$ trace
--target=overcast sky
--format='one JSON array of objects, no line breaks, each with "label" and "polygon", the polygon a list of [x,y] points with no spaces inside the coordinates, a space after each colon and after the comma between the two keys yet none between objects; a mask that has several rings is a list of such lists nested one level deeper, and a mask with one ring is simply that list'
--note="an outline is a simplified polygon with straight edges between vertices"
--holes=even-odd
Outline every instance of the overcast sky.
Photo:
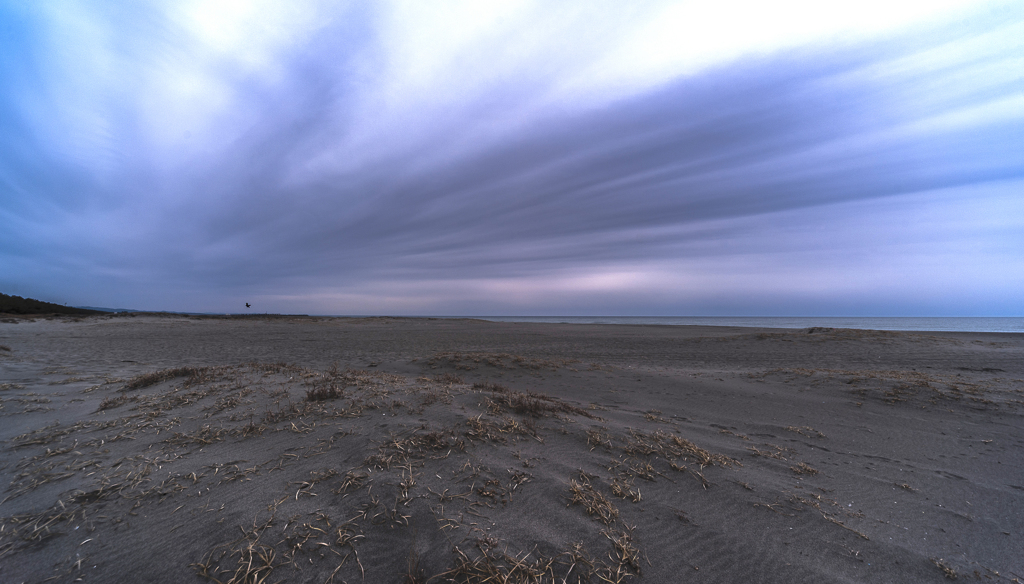
[{"label": "overcast sky", "polygon": [[860,1],[530,2],[210,2],[0,1],[0,291],[68,304],[180,311],[277,312],[320,314],[518,315],[1024,315],[1024,3]]}]

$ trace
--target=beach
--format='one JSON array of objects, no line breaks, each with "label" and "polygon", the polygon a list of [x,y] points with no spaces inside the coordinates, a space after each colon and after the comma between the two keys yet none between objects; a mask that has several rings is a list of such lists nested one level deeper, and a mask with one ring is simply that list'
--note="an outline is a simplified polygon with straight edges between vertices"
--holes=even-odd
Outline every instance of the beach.
[{"label": "beach", "polygon": [[1024,581],[1024,334],[1009,333],[901,332],[818,328],[789,330],[731,327],[525,323],[429,318],[197,317],[174,315],[0,318],[0,582],[869,582]]}]

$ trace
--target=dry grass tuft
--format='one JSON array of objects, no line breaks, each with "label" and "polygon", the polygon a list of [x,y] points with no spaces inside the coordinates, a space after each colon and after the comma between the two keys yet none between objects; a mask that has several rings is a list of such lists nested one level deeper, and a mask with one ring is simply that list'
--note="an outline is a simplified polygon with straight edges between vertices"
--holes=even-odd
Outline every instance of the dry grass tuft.
[{"label": "dry grass tuft", "polygon": [[378,452],[367,457],[364,462],[368,467],[387,470],[394,466],[404,464],[411,459],[417,459],[425,457],[428,452],[433,451],[457,449],[461,451],[466,448],[463,440],[454,438],[451,433],[439,431],[433,431],[420,434],[416,434],[403,438],[393,436],[378,447]]},{"label": "dry grass tuft", "polygon": [[605,495],[595,489],[591,483],[588,475],[581,472],[578,479],[569,479],[569,491],[573,495],[569,505],[578,504],[583,506],[588,514],[594,516],[608,526],[619,517],[619,511]]},{"label": "dry grass tuft", "polygon": [[67,435],[79,430],[101,430],[117,425],[116,421],[101,422],[89,421],[82,421],[70,426],[61,426],[58,420],[51,424],[25,433],[8,440],[16,448],[25,447],[35,445],[44,445],[53,443]]},{"label": "dry grass tuft", "polygon": [[752,454],[754,456],[770,458],[784,461],[788,459],[782,454],[785,452],[792,452],[791,449],[786,448],[771,444],[765,444],[772,450],[762,450],[755,446],[751,446],[747,448]]},{"label": "dry grass tuft", "polygon": [[309,402],[333,400],[344,396],[344,391],[334,383],[331,383],[319,386],[309,390],[307,390],[305,400]]},{"label": "dry grass tuft", "polygon": [[190,433],[180,433],[176,432],[170,437],[163,441],[174,446],[203,445],[208,445],[222,440],[231,433],[230,429],[205,425],[204,426]]},{"label": "dry grass tuft", "polygon": [[482,441],[488,441],[500,443],[506,443],[509,436],[519,435],[530,436],[538,441],[543,442],[537,431],[536,425],[530,420],[520,421],[508,416],[499,424],[483,419],[483,413],[467,419],[466,423],[469,428],[464,435],[471,440]]},{"label": "dry grass tuft", "polygon": [[[279,422],[293,420],[300,417],[312,414],[325,414],[324,406],[318,402],[301,402],[297,404],[288,401],[287,403],[279,403],[277,410],[267,409],[262,416],[262,421],[269,424],[275,424]],[[361,412],[361,408],[357,405],[350,407],[348,413],[356,415]]]},{"label": "dry grass tuft", "polygon": [[466,551],[456,546],[453,551],[455,555],[455,565],[452,569],[425,580],[469,584],[495,583],[510,584],[538,584],[543,582],[583,584],[595,581],[612,584],[620,584],[640,574],[641,553],[632,540],[631,528],[600,532],[613,544],[608,554],[609,562],[596,559],[590,555],[581,542],[570,544],[567,550],[553,557],[546,557],[534,551],[510,554],[507,549],[499,549],[500,542],[491,535],[477,539],[475,550]]},{"label": "dry grass tuft", "polygon": [[518,414],[536,417],[541,417],[547,414],[569,413],[586,417],[592,419],[599,419],[588,411],[553,397],[531,391],[523,392],[517,391],[496,383],[474,383],[473,389],[479,391],[487,391],[496,394],[494,403],[506,408]]},{"label": "dry grass tuft", "polygon": [[109,396],[103,399],[99,405],[97,411],[102,411],[118,407],[126,403],[131,402],[138,401],[138,396],[132,396],[123,395],[114,397]]},{"label": "dry grass tuft", "polygon": [[634,489],[631,477],[622,478],[616,477],[612,479],[611,489],[614,496],[624,499],[630,499],[634,502],[640,502],[642,498],[639,488]]},{"label": "dry grass tuft", "polygon": [[661,416],[662,412],[653,408],[644,414],[645,420],[658,423],[662,423],[667,424],[671,423],[669,420]]},{"label": "dry grass tuft", "polygon": [[364,483],[369,475],[364,473],[349,471],[342,478],[342,480],[338,487],[335,488],[333,492],[336,494],[341,494],[346,493],[350,490],[359,489]]},{"label": "dry grass tuft", "polygon": [[338,471],[332,468],[328,468],[317,471],[310,471],[310,478],[305,481],[297,481],[288,483],[291,485],[299,485],[295,495],[296,501],[301,492],[306,492],[315,485],[325,481],[337,475]]},{"label": "dry grass tuft", "polygon": [[496,549],[497,542],[488,537],[478,541],[477,546],[480,554],[472,557],[457,546],[453,549],[456,555],[455,567],[439,575],[444,581],[466,583],[499,582],[505,584],[532,584],[544,581],[546,577],[555,582],[554,570],[557,559],[540,557],[530,561],[531,552],[514,555]]},{"label": "dry grass tuft", "polygon": [[306,371],[301,367],[283,362],[263,363],[254,361],[245,364],[254,371],[266,374],[273,374],[296,373],[301,374]]},{"label": "dry grass tuft", "polygon": [[73,507],[60,503],[43,512],[21,514],[4,518],[0,532],[0,559],[27,546],[40,543],[63,534],[58,529],[59,525],[72,521],[80,514],[84,519],[84,514],[79,507]]},{"label": "dry grass tuft", "polygon": [[956,570],[951,566],[943,559],[939,558],[931,558],[931,562],[937,567],[941,570],[946,578],[954,580],[958,578],[958,574]]},{"label": "dry grass tuft", "polygon": [[472,440],[483,441],[502,442],[506,442],[507,438],[503,434],[498,426],[492,422],[483,419],[483,414],[466,419],[466,423],[469,428],[464,434]]},{"label": "dry grass tuft", "polygon": [[813,475],[818,474],[818,470],[803,462],[802,462],[795,466],[791,466],[789,469],[798,474]]},{"label": "dry grass tuft", "polygon": [[620,529],[618,530],[607,530],[601,533],[613,543],[613,551],[610,556],[614,563],[614,569],[607,568],[609,573],[601,578],[608,582],[620,582],[626,577],[641,574],[640,561],[641,552],[634,543],[632,537],[632,529]]},{"label": "dry grass tuft", "polygon": [[794,432],[806,437],[810,437],[825,438],[825,434],[815,429],[808,426],[797,427],[793,426],[789,426],[785,428],[787,431]]},{"label": "dry grass tuft", "polygon": [[736,460],[724,455],[711,452],[698,446],[689,440],[661,430],[648,434],[635,430],[630,430],[630,436],[624,449],[627,454],[632,457],[653,455],[668,459],[676,459],[681,458],[697,462],[702,466],[719,466],[726,467],[740,464]]},{"label": "dry grass tuft", "polygon": [[[213,549],[202,561],[191,565],[198,575],[220,584],[265,584],[275,568],[282,564],[277,559],[277,551],[271,546],[260,543],[260,538],[265,530],[273,524],[274,516],[259,525],[255,518],[251,530],[242,529],[243,537],[234,543],[227,546],[217,546],[221,548],[228,547],[228,549]],[[234,568],[221,568],[221,562],[228,564],[234,564]]]},{"label": "dry grass tuft", "polygon": [[155,372],[138,375],[126,381],[123,391],[145,388],[172,379],[180,377],[187,377],[186,385],[202,381],[209,369],[205,367],[179,367],[160,370]]},{"label": "dry grass tuft", "polygon": [[440,383],[446,385],[463,384],[464,382],[462,378],[458,376],[451,373],[444,373],[438,374],[433,377],[434,382]]},{"label": "dry grass tuft", "polygon": [[446,388],[440,388],[434,387],[426,390],[423,399],[420,404],[420,408],[421,410],[438,402],[448,405],[452,403],[453,398],[451,392]]},{"label": "dry grass tuft", "polygon": [[613,450],[613,445],[611,436],[608,432],[596,429],[591,429],[587,431],[588,444],[592,450],[597,447],[601,446],[608,450]]}]

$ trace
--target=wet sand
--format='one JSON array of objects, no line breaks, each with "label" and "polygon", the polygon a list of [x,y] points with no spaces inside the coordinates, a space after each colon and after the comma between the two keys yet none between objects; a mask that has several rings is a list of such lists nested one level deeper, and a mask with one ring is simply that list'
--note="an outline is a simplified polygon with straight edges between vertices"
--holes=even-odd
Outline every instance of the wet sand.
[{"label": "wet sand", "polygon": [[517,323],[427,319],[201,318],[178,316],[0,319],[0,577],[2,582],[773,582],[859,582],[1024,581],[1024,335]]}]

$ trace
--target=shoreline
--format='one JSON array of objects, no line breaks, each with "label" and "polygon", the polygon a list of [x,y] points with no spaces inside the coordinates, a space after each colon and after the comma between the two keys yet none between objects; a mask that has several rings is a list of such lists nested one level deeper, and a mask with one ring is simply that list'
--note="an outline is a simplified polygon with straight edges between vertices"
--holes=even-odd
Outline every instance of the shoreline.
[{"label": "shoreline", "polygon": [[[140,318],[177,318],[227,320],[345,320],[352,321],[369,320],[434,321],[443,320],[522,324],[694,327],[794,331],[810,329],[834,329],[932,334],[956,333],[1001,334],[1024,334],[1024,317],[674,317],[544,317],[522,316],[509,317],[497,316],[341,315],[213,313],[197,313],[124,311],[89,315],[0,313],[0,322],[16,323],[25,320]],[[916,328],[904,326],[870,327],[865,325],[897,321],[904,325],[912,323],[999,321],[1001,329],[972,327]],[[861,323],[865,326],[844,326]]]}]

